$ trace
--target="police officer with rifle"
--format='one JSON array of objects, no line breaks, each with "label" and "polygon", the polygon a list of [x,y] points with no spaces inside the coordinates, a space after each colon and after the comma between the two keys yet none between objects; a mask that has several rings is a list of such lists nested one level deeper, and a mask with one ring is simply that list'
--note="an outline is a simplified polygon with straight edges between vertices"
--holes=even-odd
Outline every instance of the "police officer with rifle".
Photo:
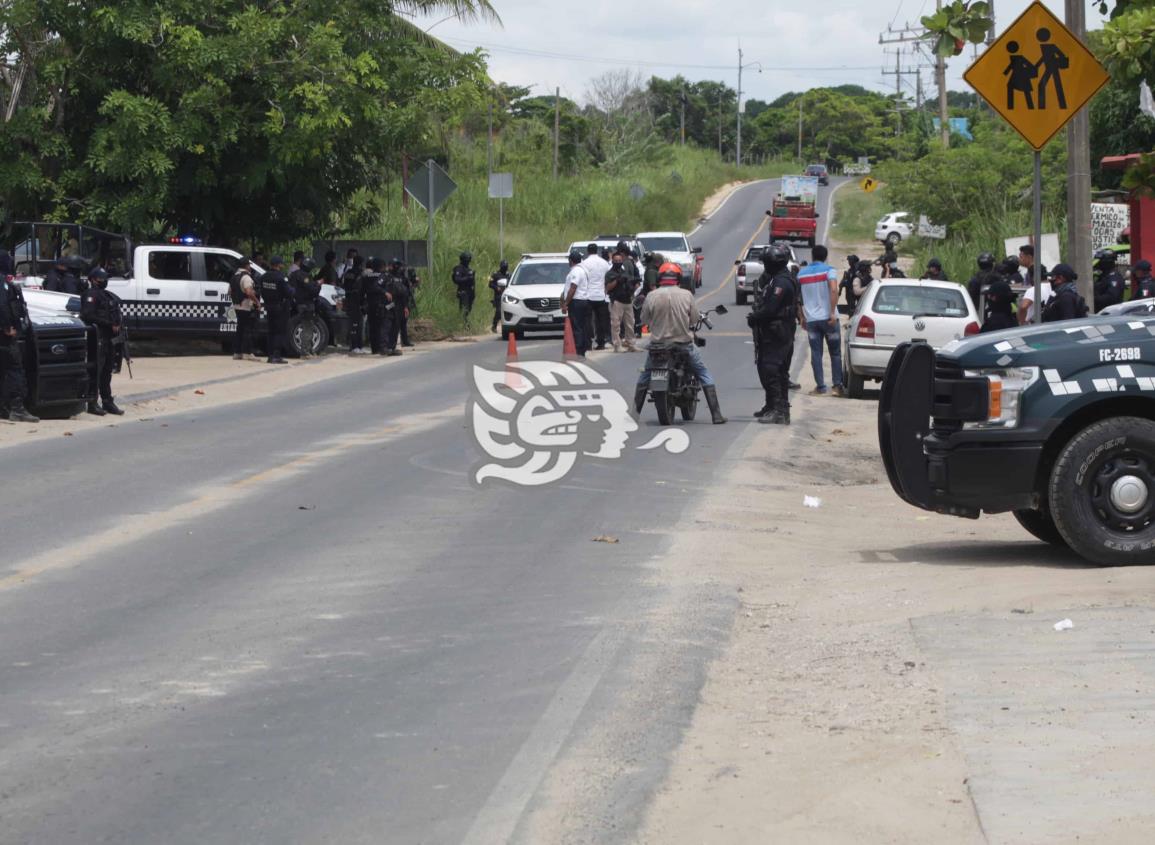
[{"label": "police officer with rifle", "polygon": [[284,262],[281,256],[275,255],[270,258],[268,271],[261,276],[259,285],[261,298],[266,313],[268,354],[267,363],[274,364],[284,364],[288,362],[283,358],[288,332],[289,313],[293,302],[293,292],[283,272]]},{"label": "police officer with rifle", "polygon": [[[95,346],[90,342],[90,378],[87,412],[101,417],[106,414],[123,415],[123,411],[116,406],[111,391],[111,381],[115,365],[114,339],[120,334],[123,319],[118,298],[107,291],[108,273],[102,268],[96,267],[87,274],[90,288],[82,295],[80,317],[87,325],[95,328]],[[97,405],[97,398],[99,394],[100,406]]]},{"label": "police officer with rifle", "polygon": [[755,354],[760,379],[766,394],[765,407],[756,415],[762,423],[790,425],[789,384],[789,367],[798,321],[798,297],[797,282],[789,270],[790,252],[784,245],[774,244],[763,251],[764,272],[758,281],[755,304],[746,321],[754,332]]},{"label": "police officer with rifle", "polygon": [[26,409],[27,383],[24,371],[20,342],[21,338],[28,336],[29,323],[28,314],[21,288],[4,276],[0,276],[0,416],[15,422],[36,423],[40,420]]}]

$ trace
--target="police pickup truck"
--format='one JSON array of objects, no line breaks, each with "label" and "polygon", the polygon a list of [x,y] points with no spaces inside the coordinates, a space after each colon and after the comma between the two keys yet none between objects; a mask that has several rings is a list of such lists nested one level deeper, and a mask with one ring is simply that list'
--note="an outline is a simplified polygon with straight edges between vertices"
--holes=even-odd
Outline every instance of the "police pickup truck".
[{"label": "police pickup truck", "polygon": [[[16,266],[16,282],[26,289],[40,287],[47,269],[62,255],[80,255],[87,263],[103,265],[110,273],[109,289],[121,299],[127,327],[136,338],[199,338],[219,341],[230,352],[236,329],[236,317],[229,294],[229,281],[242,255],[226,248],[204,246],[194,237],[176,237],[166,244],[132,246],[127,237],[72,224],[16,223],[9,238]],[[340,325],[334,308],[317,309],[313,353],[323,351]],[[290,323],[290,351],[298,356],[303,335],[301,317],[293,316]],[[320,294],[329,306],[335,306],[339,298],[337,289],[325,284]],[[258,327],[258,335],[265,332],[263,320]]]},{"label": "police pickup truck", "polygon": [[901,498],[918,508],[968,518],[1009,511],[1034,537],[1066,547],[1099,564],[1155,563],[1155,316],[1092,317],[985,334],[951,342],[937,353],[926,343],[902,343],[891,358],[883,385],[878,420],[880,446],[890,483]]}]

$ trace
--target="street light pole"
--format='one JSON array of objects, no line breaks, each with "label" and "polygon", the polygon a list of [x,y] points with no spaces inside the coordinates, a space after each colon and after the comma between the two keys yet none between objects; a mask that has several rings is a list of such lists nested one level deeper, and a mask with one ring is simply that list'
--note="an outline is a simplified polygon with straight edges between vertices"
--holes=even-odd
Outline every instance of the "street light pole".
[{"label": "street light pole", "polygon": [[743,52],[740,46],[738,52],[738,77],[737,100],[737,123],[736,146],[736,165],[741,166],[742,113],[742,90]]}]

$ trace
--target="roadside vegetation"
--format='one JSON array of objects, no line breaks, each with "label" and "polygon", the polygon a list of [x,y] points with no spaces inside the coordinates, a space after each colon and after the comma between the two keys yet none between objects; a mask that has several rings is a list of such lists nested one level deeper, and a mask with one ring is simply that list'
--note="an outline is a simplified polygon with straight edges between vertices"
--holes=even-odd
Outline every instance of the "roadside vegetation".
[{"label": "roadside vegetation", "polygon": [[834,213],[831,230],[833,238],[839,242],[849,244],[857,244],[873,241],[875,226],[878,220],[890,210],[891,201],[885,184],[871,193],[864,192],[855,184],[850,184],[838,190],[835,196]]}]

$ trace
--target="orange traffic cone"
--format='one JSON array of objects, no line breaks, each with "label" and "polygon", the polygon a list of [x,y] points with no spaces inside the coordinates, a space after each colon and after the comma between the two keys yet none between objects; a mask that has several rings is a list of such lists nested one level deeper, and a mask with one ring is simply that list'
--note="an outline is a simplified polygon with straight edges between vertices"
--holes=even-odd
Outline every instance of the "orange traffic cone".
[{"label": "orange traffic cone", "polygon": [[564,328],[563,355],[566,358],[574,358],[578,357],[574,335],[571,320],[567,314],[565,321]]},{"label": "orange traffic cone", "polygon": [[512,389],[521,389],[524,385],[521,373],[515,366],[518,359],[516,336],[515,332],[510,332],[508,336],[507,358],[505,370],[505,386]]}]

